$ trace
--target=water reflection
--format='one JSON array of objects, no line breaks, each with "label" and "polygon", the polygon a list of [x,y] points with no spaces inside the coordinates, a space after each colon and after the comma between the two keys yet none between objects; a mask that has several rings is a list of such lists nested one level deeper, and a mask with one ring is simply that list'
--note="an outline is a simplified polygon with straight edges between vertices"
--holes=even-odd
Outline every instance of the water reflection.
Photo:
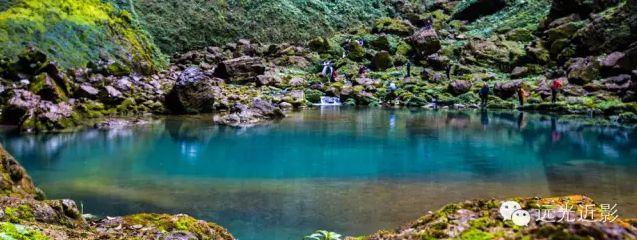
[{"label": "water reflection", "polygon": [[84,203],[85,211],[103,215],[115,215],[144,211],[183,212],[221,223],[242,239],[295,239],[316,229],[330,229],[349,234],[363,234],[382,228],[391,228],[412,220],[428,210],[434,210],[446,203],[471,198],[574,194],[581,193],[589,195],[601,202],[618,203],[621,211],[629,216],[637,216],[637,193],[633,185],[637,177],[637,140],[634,129],[591,126],[582,121],[519,112],[475,111],[354,110],[323,108],[292,114],[281,122],[244,129],[213,126],[210,117],[167,119],[159,124],[106,131],[90,130],[73,133],[38,135],[1,134],[0,140],[27,168],[35,180],[53,197],[71,197]]}]

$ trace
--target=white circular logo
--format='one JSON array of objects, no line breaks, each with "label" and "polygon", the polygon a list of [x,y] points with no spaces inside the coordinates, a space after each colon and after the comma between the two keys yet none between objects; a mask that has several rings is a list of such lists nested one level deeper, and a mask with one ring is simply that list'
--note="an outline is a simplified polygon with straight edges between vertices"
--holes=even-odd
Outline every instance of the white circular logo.
[{"label": "white circular logo", "polygon": [[518,203],[514,201],[506,201],[501,204],[499,211],[501,215],[504,220],[511,220],[514,212],[521,209],[521,205]]},{"label": "white circular logo", "polygon": [[531,220],[531,217],[528,211],[524,210],[517,210],[513,212],[512,219],[513,223],[518,226],[527,226]]}]

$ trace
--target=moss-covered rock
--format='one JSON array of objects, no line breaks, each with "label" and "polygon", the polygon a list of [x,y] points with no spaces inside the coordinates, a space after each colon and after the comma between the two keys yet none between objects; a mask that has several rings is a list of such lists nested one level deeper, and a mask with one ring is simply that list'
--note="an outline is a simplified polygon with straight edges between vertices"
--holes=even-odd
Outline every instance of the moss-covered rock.
[{"label": "moss-covered rock", "polygon": [[90,63],[98,65],[103,61],[121,66],[129,67],[136,71],[146,73],[158,70],[166,65],[165,59],[159,50],[154,44],[152,38],[137,26],[134,17],[129,11],[120,9],[109,3],[98,0],[81,1],[67,0],[38,1],[33,0],[14,0],[8,9],[0,13],[0,53],[5,57],[15,61],[27,46],[36,48],[46,53],[53,60],[59,63],[65,68],[85,67]]},{"label": "moss-covered rock", "polygon": [[372,64],[375,70],[385,70],[389,68],[393,67],[394,61],[392,57],[389,52],[385,51],[381,51],[377,53],[376,54],[373,59]]},{"label": "moss-covered rock", "polygon": [[[498,238],[505,239],[583,239],[620,237],[630,239],[636,237],[635,228],[627,224],[628,220],[617,219],[613,222],[603,222],[599,219],[603,211],[600,204],[596,204],[589,197],[575,195],[571,196],[548,198],[516,198],[506,200],[518,202],[533,218],[539,215],[543,208],[549,207],[555,209],[555,212],[563,212],[569,210],[560,210],[559,207],[573,206],[575,211],[582,211],[584,207],[594,212],[595,219],[590,219],[590,216],[586,216],[586,220],[576,221],[531,221],[528,226],[518,227],[509,220],[503,220],[499,212],[500,207],[504,200],[475,200],[454,204],[447,205],[436,211],[426,215],[411,223],[394,231],[381,231],[362,238],[369,240],[396,239],[490,239]],[[625,229],[625,231],[615,231],[615,229]]]},{"label": "moss-covered rock", "polygon": [[325,95],[324,93],[318,90],[311,89],[307,89],[306,91],[305,89],[305,99],[311,103],[320,103],[321,101],[321,97]]},{"label": "moss-covered rock", "polygon": [[401,36],[409,36],[414,31],[414,27],[408,22],[400,19],[390,18],[380,18],[374,22],[373,32],[378,33],[382,33],[393,34]]}]

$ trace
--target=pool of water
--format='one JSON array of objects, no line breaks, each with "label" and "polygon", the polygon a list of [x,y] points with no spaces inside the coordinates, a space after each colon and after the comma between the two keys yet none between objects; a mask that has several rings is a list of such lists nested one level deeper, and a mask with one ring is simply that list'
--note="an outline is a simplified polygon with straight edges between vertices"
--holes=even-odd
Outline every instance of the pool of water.
[{"label": "pool of water", "polygon": [[592,126],[583,121],[540,115],[506,112],[352,109],[331,107],[294,113],[281,121],[248,129],[214,126],[210,116],[169,118],[147,126],[106,131],[90,130],[73,133],[37,135],[23,135],[7,132],[0,134],[0,141],[27,169],[38,185],[52,198],[71,198],[82,203],[84,212],[107,216],[144,212],[185,213],[221,224],[242,240],[299,239],[317,229],[326,229],[349,235],[369,234],[377,230],[395,228],[445,204],[475,198],[503,198],[517,196],[549,196],[585,193],[601,203],[617,203],[619,212],[628,217],[637,217],[637,132],[633,129]]}]

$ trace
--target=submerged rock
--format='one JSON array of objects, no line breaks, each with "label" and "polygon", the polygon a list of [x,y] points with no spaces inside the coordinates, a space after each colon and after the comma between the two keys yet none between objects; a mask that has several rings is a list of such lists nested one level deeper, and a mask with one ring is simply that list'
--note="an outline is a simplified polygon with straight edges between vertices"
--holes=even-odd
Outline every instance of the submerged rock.
[{"label": "submerged rock", "polygon": [[273,105],[272,103],[264,101],[260,99],[255,99],[250,106],[247,106],[239,103],[235,104],[231,110],[231,113],[223,116],[216,116],[214,120],[215,123],[234,127],[249,127],[254,126],[267,120],[273,120],[285,117],[285,115],[281,109]]}]

